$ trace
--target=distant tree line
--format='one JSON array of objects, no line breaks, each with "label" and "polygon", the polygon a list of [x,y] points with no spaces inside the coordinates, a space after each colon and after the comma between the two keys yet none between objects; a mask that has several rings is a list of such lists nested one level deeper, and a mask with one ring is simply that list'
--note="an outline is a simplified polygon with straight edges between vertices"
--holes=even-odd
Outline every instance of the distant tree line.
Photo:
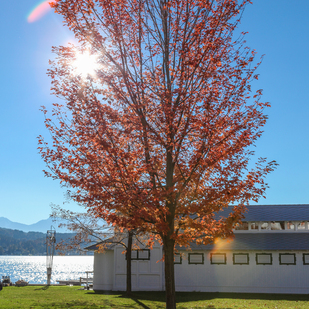
[{"label": "distant tree line", "polygon": [[[46,234],[39,232],[24,232],[19,230],[15,230],[3,228],[0,228],[0,255],[44,255],[46,252]],[[56,236],[57,242],[70,238],[74,234],[70,233],[57,233]],[[76,250],[64,251],[56,250],[56,254],[69,254],[71,255],[76,254],[80,254]]]}]

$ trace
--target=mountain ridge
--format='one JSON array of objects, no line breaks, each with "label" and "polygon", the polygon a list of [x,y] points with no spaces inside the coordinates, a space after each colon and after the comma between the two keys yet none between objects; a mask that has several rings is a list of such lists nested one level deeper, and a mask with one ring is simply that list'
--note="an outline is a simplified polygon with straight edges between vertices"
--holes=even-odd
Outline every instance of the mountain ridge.
[{"label": "mountain ridge", "polygon": [[[31,232],[24,232],[20,230],[1,228],[0,226],[0,255],[46,255],[46,233],[29,231]],[[60,233],[60,232],[56,234],[56,244],[63,240],[65,241],[69,239],[75,235],[71,233]],[[78,252],[69,248],[66,250],[60,250],[56,249],[54,254],[78,254]]]},{"label": "mountain ridge", "polygon": [[12,221],[4,217],[0,217],[0,228],[10,229],[15,230],[19,230],[25,232],[37,232],[46,233],[48,229],[49,231],[51,228],[51,226],[55,227],[56,231],[62,233],[71,233],[73,232],[65,228],[59,228],[58,226],[62,221],[58,220],[54,221],[56,219],[49,217],[48,219],[44,219],[37,222],[29,225]]}]

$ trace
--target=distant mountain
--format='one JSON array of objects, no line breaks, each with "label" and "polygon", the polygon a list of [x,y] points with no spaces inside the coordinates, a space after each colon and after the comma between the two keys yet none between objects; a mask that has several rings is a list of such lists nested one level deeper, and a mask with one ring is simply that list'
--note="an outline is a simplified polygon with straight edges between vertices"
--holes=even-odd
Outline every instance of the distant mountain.
[{"label": "distant mountain", "polygon": [[52,218],[44,219],[46,220],[41,220],[36,223],[29,225],[10,221],[9,219],[2,217],[0,217],[0,228],[4,228],[8,229],[19,230],[25,232],[39,232],[46,233],[48,229],[49,231],[51,228],[51,226],[55,227],[57,234],[58,232],[63,233],[70,233],[70,231],[65,228],[58,228],[58,223],[59,225],[60,221],[55,222],[54,223]]},{"label": "distant mountain", "polygon": [[[0,228],[0,255],[42,255],[46,254],[46,233],[36,232],[24,232],[19,230],[13,229]],[[75,235],[71,233],[56,233],[56,240],[58,244],[61,240],[65,240]],[[75,251],[71,250],[67,252],[62,252],[62,254],[79,254]],[[56,250],[55,254],[59,254],[59,250]]]}]

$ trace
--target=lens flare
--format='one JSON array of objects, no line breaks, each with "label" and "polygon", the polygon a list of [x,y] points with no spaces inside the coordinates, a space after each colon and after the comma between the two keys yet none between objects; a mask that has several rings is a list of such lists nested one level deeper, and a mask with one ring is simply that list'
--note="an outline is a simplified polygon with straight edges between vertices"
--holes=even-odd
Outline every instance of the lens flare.
[{"label": "lens flare", "polygon": [[222,248],[226,249],[226,245],[229,243],[233,242],[235,240],[232,238],[223,239],[219,238],[216,238],[214,241],[214,247],[212,251],[212,253],[216,253],[221,250],[222,250]]},{"label": "lens flare", "polygon": [[34,22],[38,20],[51,10],[50,4],[48,4],[54,1],[52,0],[44,0],[44,1],[37,5],[30,13],[27,18],[27,21],[30,23]]},{"label": "lens flare", "polygon": [[84,77],[87,77],[88,75],[93,76],[95,75],[95,72],[99,67],[97,56],[90,54],[89,50],[84,52],[84,53],[76,55],[76,59],[72,64],[75,69],[75,73]]}]

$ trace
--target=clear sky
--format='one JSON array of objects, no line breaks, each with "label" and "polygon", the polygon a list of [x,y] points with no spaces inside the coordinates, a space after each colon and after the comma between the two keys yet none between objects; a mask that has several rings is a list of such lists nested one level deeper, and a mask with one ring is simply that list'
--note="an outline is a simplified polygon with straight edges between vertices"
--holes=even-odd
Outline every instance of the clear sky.
[{"label": "clear sky", "polygon": [[[72,34],[63,26],[61,17],[50,11],[34,22],[27,21],[29,14],[43,1],[31,0],[11,0],[1,2],[0,20],[1,38],[0,76],[1,86],[0,135],[0,217],[6,217],[10,220],[27,224],[34,223],[49,216],[51,203],[62,205],[73,210],[82,210],[72,203],[64,205],[65,198],[58,182],[45,178],[42,171],[45,166],[37,151],[37,136],[41,134],[48,136],[43,124],[44,118],[39,109],[42,104],[51,108],[51,103],[59,100],[50,95],[50,81],[46,74],[48,67],[48,60],[52,58],[51,46],[64,45],[73,40]],[[265,112],[270,116],[262,138],[257,142],[256,152],[258,156],[264,156],[271,160],[275,160],[281,165],[266,179],[270,186],[264,199],[260,200],[259,204],[309,204],[309,159],[309,128],[309,61],[309,0],[256,0],[245,11],[240,27],[241,31],[248,31],[247,45],[257,50],[259,55],[266,54],[259,71],[260,77],[253,87],[264,89],[263,101],[269,101],[273,106]]]}]

